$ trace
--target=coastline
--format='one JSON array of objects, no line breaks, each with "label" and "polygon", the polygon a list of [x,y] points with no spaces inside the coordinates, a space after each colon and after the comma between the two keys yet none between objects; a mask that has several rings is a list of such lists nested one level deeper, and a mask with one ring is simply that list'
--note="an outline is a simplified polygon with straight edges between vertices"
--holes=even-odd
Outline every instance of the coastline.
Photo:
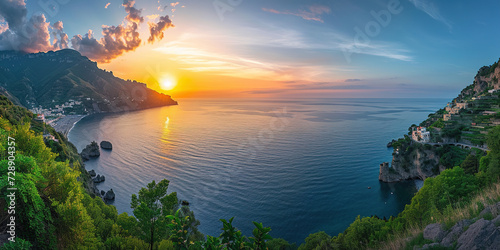
[{"label": "coastline", "polygon": [[48,124],[50,125],[58,132],[63,134],[67,137],[69,133],[73,128],[75,124],[88,115],[66,115]]}]

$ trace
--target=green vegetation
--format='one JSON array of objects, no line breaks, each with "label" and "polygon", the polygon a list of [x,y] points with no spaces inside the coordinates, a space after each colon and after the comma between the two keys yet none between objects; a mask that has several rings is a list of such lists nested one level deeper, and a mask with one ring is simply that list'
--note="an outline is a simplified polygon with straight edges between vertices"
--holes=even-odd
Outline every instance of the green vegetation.
[{"label": "green vegetation", "polygon": [[[175,193],[167,194],[168,180],[153,181],[139,191],[138,195],[132,195],[131,204],[135,217],[125,213],[119,214],[114,206],[105,204],[101,198],[92,196],[84,189],[81,161],[73,146],[64,140],[60,141],[58,153],[53,152],[53,147],[49,147],[40,132],[35,132],[31,123],[33,115],[25,109],[16,107],[4,98],[0,98],[1,111],[0,124],[0,221],[10,220],[8,210],[10,187],[17,188],[15,200],[16,204],[16,241],[2,245],[0,249],[27,249],[34,246],[38,249],[254,249],[268,249],[267,242],[276,249],[294,249],[294,246],[281,239],[273,240],[269,234],[271,229],[253,221],[255,227],[251,237],[243,236],[241,232],[232,225],[234,217],[228,221],[222,220],[223,230],[219,237],[204,236],[197,229],[199,223],[186,205],[179,208],[179,202]],[[12,186],[8,171],[15,171],[15,182]],[[6,222],[0,229],[6,231]],[[63,159],[59,153],[66,155]]]},{"label": "green vegetation", "polygon": [[[489,66],[485,66],[481,68],[478,72],[478,75],[481,76],[488,76],[492,73],[493,73],[497,66],[498,66],[498,62],[495,62],[495,63]],[[500,58],[499,61],[500,63]]]}]

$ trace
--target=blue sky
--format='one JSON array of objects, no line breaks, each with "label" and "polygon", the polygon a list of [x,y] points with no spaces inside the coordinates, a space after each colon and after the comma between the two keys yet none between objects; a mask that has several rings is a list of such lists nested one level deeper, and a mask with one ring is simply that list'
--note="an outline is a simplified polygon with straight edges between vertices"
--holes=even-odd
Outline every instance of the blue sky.
[{"label": "blue sky", "polygon": [[[142,40],[147,40],[147,21],[156,22],[155,15],[169,15],[175,27],[164,31],[165,38],[154,44],[144,44],[140,49],[128,52],[109,62],[99,64],[105,68],[114,69],[118,76],[133,78],[144,73],[144,69],[131,67],[121,71],[118,65],[141,55],[150,58],[151,68],[158,64],[154,54],[162,54],[168,71],[175,75],[190,75],[199,82],[179,88],[184,91],[219,89],[225,88],[251,96],[263,96],[292,97],[296,96],[323,97],[455,97],[462,88],[471,83],[479,67],[497,61],[500,56],[500,35],[496,26],[500,20],[500,1],[488,0],[475,1],[413,0],[378,0],[372,1],[350,0],[277,0],[273,1],[253,0],[179,0],[179,4],[172,8],[172,1],[152,1],[144,0],[135,2],[135,7],[141,10],[145,20],[140,29]],[[85,34],[90,28],[99,39],[102,25],[118,25],[122,23],[125,15],[123,1],[97,1],[57,0],[58,11],[47,11],[36,1],[27,2],[28,16],[43,12],[50,23],[62,21],[70,40],[76,34]],[[390,21],[385,14],[380,22],[372,13],[390,13]],[[211,79],[205,85],[202,79]]]}]

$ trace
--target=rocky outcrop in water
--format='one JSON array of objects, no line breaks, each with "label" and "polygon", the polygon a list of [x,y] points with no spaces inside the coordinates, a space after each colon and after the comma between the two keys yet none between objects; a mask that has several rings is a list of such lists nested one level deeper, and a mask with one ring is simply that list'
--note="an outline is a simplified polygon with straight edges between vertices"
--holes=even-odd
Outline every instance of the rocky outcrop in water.
[{"label": "rocky outcrop in water", "polygon": [[111,142],[107,141],[102,141],[100,144],[101,148],[108,150],[112,150],[112,146]]},{"label": "rocky outcrop in water", "polygon": [[426,148],[423,144],[408,142],[393,150],[394,151],[391,165],[387,162],[380,164],[379,175],[379,180],[385,182],[399,182],[397,181],[416,179],[425,180],[426,178],[434,176],[440,173],[445,168],[439,166],[439,157],[435,151],[431,148]]},{"label": "rocky outcrop in water", "polygon": [[97,142],[93,141],[93,142],[85,147],[80,154],[81,157],[83,161],[87,161],[93,158],[99,157],[100,155],[99,144],[98,146]]},{"label": "rocky outcrop in water", "polygon": [[100,176],[102,175],[98,175],[94,178],[93,179],[94,183],[100,183],[105,181],[105,177],[104,175]]},{"label": "rocky outcrop in water", "polygon": [[108,200],[108,201],[116,199],[115,198],[115,194],[113,190],[114,189],[109,189],[111,190],[107,191],[103,198],[104,200]]}]

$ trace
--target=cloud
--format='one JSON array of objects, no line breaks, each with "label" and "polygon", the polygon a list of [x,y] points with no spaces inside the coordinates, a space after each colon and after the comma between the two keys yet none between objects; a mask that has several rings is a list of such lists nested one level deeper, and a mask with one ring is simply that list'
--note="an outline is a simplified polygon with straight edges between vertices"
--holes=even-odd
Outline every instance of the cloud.
[{"label": "cloud", "polygon": [[53,33],[52,31],[53,39],[53,45],[55,49],[67,49],[68,47],[68,45],[69,39],[67,34],[63,32],[63,24],[60,20],[52,25]]},{"label": "cloud", "polygon": [[428,15],[434,19],[446,25],[451,32],[452,26],[451,22],[442,16],[438,8],[434,3],[430,2],[427,0],[409,0],[416,8],[423,11]]},{"label": "cloud", "polygon": [[347,79],[343,82],[356,82],[363,81],[361,79]]},{"label": "cloud", "polygon": [[141,10],[139,10],[134,7],[135,1],[128,0],[124,0],[123,5],[127,13],[125,19],[126,23],[116,26],[102,26],[102,33],[103,37],[99,40],[94,38],[92,29],[84,35],[75,35],[71,40],[72,47],[79,52],[93,60],[106,63],[128,51],[132,51],[139,47],[142,41],[139,36],[138,25],[145,20],[144,19],[141,14]]},{"label": "cloud", "polygon": [[[123,24],[115,26],[102,25],[102,33],[103,37],[99,40],[95,38],[92,30],[90,30],[84,35],[75,35],[71,40],[72,47],[79,52],[93,60],[100,62],[106,63],[126,52],[133,51],[141,45],[142,41],[139,32],[139,25],[144,21],[144,17],[142,15],[142,11],[134,7],[136,1],[130,0],[124,0],[122,5],[124,6],[127,14]],[[161,17],[159,23],[149,23],[150,26],[151,36],[148,40],[152,42],[163,39],[163,31],[170,27],[174,27],[171,21],[167,16]],[[153,14],[152,16],[148,16],[148,18],[157,18]]]},{"label": "cloud", "polygon": [[[55,26],[51,26],[43,14],[30,16],[32,17],[27,19],[27,9],[24,0],[12,0],[8,1],[2,0],[0,3],[0,15],[4,23],[0,25],[0,50],[18,50],[31,53],[42,51],[47,51],[67,46],[67,36],[63,31],[62,27],[62,22],[57,22]],[[55,41],[53,45],[51,42],[51,34],[50,30],[54,30]]]},{"label": "cloud", "polygon": [[171,20],[168,15],[160,17],[159,23],[148,23],[150,31],[150,36],[148,40],[149,43],[153,43],[157,40],[162,40],[164,36],[163,32],[167,29],[171,27],[174,27]]},{"label": "cloud", "polygon": [[124,0],[122,5],[124,6],[126,11],[129,14],[126,16],[126,20],[136,23],[141,23],[145,20],[144,19],[141,14],[142,11],[137,9],[134,7],[135,3],[135,1],[133,0]]},{"label": "cloud", "polygon": [[105,6],[105,9],[107,9],[110,5],[112,3],[108,2]]},{"label": "cloud", "polygon": [[145,16],[150,20],[153,20],[161,16],[158,14],[151,14],[153,15],[149,15]]},{"label": "cloud", "polygon": [[285,11],[279,11],[274,9],[262,8],[263,11],[270,12],[275,14],[279,14],[294,15],[302,18],[306,20],[316,21],[320,22],[324,22],[322,18],[321,19],[321,15],[326,13],[327,14],[331,12],[330,8],[326,6],[316,5],[311,5],[313,6],[309,6],[307,10],[302,9],[297,12]]}]

